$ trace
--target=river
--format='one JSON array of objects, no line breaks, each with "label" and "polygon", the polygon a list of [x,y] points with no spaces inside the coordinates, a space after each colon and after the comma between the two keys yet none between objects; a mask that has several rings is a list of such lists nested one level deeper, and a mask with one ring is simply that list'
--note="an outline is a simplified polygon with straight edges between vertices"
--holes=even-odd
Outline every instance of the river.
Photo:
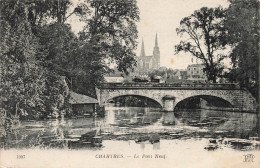
[{"label": "river", "polygon": [[[107,106],[104,117],[88,117],[68,119],[64,118],[41,121],[22,121],[19,128],[11,134],[6,137],[1,139],[1,148],[8,149],[26,149],[30,148],[47,149],[72,149],[103,150],[119,143],[122,147],[131,145],[135,148],[143,149],[147,146],[151,146],[156,150],[166,144],[173,147],[183,142],[188,143],[186,146],[193,145],[201,144],[202,150],[225,150],[229,149],[246,151],[251,150],[258,150],[260,146],[259,141],[259,134],[257,126],[260,122],[256,114],[252,113],[231,112],[197,109],[182,110],[178,112],[162,112],[156,108],[124,107],[119,107]],[[85,140],[92,136],[97,136],[102,137],[102,144],[99,146],[94,146]]]},{"label": "river", "polygon": [[[104,117],[83,117],[70,119],[68,118],[52,119],[41,121],[22,121],[19,128],[4,138],[0,138],[0,161],[4,167],[24,167],[28,168],[41,167],[112,167],[161,167],[178,168],[197,167],[204,168],[215,167],[258,168],[260,164],[259,150],[260,148],[258,127],[259,123],[259,119],[256,114],[252,113],[229,112],[200,109],[181,110],[177,112],[162,112],[157,108],[123,107],[119,107],[107,106]],[[92,143],[91,139],[95,139],[99,143]]]}]

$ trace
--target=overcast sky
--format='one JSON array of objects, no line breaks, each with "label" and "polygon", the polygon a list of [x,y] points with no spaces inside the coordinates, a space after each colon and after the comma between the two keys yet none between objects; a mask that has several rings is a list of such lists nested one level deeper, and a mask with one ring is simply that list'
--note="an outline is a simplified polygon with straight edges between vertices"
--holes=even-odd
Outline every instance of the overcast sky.
[{"label": "overcast sky", "polygon": [[[141,22],[137,23],[139,34],[138,43],[138,47],[136,51],[137,56],[140,56],[141,44],[142,39],[144,40],[145,50],[146,55],[152,55],[155,39],[155,35],[157,31],[158,37],[158,41],[160,49],[161,57],[161,66],[165,66],[169,68],[178,69],[185,69],[189,63],[191,65],[191,56],[186,53],[181,53],[177,55],[174,55],[174,46],[180,41],[180,37],[177,36],[176,29],[179,25],[180,20],[184,17],[191,15],[195,10],[199,9],[204,6],[209,7],[216,7],[220,6],[224,7],[228,7],[228,3],[227,0],[137,0],[140,13],[140,21]],[[72,25],[73,30],[77,31],[81,28],[82,24],[79,23]],[[171,64],[171,59],[173,59],[173,64]]]}]

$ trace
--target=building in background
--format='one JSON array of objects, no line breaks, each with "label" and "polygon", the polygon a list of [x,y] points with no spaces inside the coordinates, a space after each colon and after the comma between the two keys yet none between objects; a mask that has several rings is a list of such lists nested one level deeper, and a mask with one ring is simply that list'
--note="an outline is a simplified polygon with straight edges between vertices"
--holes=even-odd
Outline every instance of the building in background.
[{"label": "building in background", "polygon": [[205,81],[207,80],[206,75],[203,70],[204,67],[206,67],[202,64],[190,64],[192,65],[188,65],[187,70],[187,80],[201,81]]},{"label": "building in background", "polygon": [[160,66],[160,52],[158,44],[157,34],[156,33],[155,44],[153,51],[153,55],[151,56],[147,56],[145,55],[144,42],[142,41],[141,53],[139,57],[137,57],[137,63],[136,72],[141,75],[148,74],[148,72],[154,69],[158,69]]}]

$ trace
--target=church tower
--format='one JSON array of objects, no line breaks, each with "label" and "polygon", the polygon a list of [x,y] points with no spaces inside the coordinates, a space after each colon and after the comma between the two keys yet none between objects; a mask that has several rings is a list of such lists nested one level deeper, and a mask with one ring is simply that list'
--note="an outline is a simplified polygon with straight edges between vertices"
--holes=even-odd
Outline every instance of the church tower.
[{"label": "church tower", "polygon": [[154,69],[158,69],[160,66],[160,52],[158,44],[157,33],[156,34],[155,41],[155,45],[153,51],[153,67]]}]

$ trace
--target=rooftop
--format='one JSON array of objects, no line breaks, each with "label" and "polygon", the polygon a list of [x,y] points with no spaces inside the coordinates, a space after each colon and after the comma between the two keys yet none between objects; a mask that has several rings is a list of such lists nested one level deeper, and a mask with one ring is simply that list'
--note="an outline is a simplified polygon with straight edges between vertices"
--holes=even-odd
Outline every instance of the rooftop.
[{"label": "rooftop", "polygon": [[70,98],[69,103],[72,104],[89,104],[98,103],[97,99],[95,99],[91,97],[81,94],[76,93],[72,91],[70,91]]}]

